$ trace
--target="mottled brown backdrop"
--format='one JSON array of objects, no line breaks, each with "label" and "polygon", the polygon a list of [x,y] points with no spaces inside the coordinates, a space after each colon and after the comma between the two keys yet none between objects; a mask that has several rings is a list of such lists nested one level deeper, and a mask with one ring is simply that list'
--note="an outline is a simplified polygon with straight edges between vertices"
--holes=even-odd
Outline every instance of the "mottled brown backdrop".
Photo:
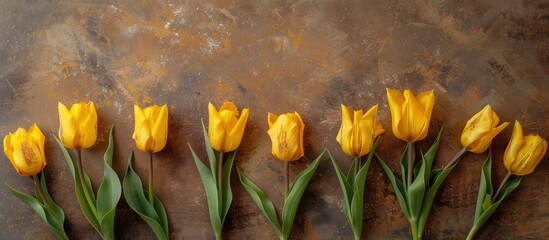
[{"label": "mottled brown backdrop", "polygon": [[[115,124],[116,156],[114,167],[121,178],[127,163],[127,155],[135,147],[131,137],[133,129],[133,104],[167,104],[170,108],[168,145],[155,159],[155,190],[167,209],[172,239],[213,239],[203,187],[187,146],[189,141],[206,161],[200,121],[207,118],[207,102],[219,105],[225,100],[233,101],[240,107],[249,107],[251,113],[236,164],[271,197],[277,207],[281,207],[283,195],[282,163],[271,156],[266,117],[268,111],[275,113],[298,111],[306,123],[305,137],[306,157],[292,165],[293,177],[327,147],[346,169],[352,160],[345,156],[335,140],[340,122],[340,104],[365,109],[379,103],[381,121],[387,130],[378,152],[394,170],[405,144],[392,136],[385,87],[420,91],[434,89],[437,96],[429,136],[418,145],[424,151],[444,123],[446,128],[436,162],[439,167],[460,148],[459,136],[466,120],[486,104],[491,104],[504,121],[522,120],[525,133],[536,133],[549,138],[549,2],[542,0],[491,0],[431,1],[427,0],[285,1],[234,1],[222,0],[200,1],[20,1],[0,0],[0,134],[5,135],[19,126],[27,128],[35,121],[45,133],[58,130],[57,102],[93,101],[98,105],[99,137],[94,147],[83,152],[84,165],[96,189],[102,176],[102,159],[109,127]],[[549,163],[546,157],[535,173],[525,178],[520,186],[496,212],[478,235],[478,239],[549,239]],[[467,154],[439,191],[426,231],[426,239],[464,239],[472,224],[481,164],[487,154]],[[342,208],[342,192],[329,159],[325,157],[301,201],[292,233],[292,239],[352,239],[352,233],[345,220]],[[409,227],[394,196],[393,189],[375,161],[369,171],[365,200],[363,237],[370,239],[409,239]],[[85,219],[77,203],[69,169],[53,139],[48,135],[46,145],[48,164],[45,170],[53,197],[67,213],[66,230],[73,239],[97,239],[98,235]],[[233,175],[232,184],[235,196],[224,230],[227,239],[276,239],[275,233]],[[0,190],[0,239],[53,239],[47,228],[32,211],[2,186]],[[153,232],[121,199],[116,216],[116,236],[120,239],[153,239]],[[3,154],[1,158],[0,180],[27,192],[32,190],[32,180],[17,175]],[[513,128],[509,127],[494,140],[494,182],[498,183],[505,173],[501,158]],[[137,152],[135,165],[144,180],[147,176],[146,155]]]}]

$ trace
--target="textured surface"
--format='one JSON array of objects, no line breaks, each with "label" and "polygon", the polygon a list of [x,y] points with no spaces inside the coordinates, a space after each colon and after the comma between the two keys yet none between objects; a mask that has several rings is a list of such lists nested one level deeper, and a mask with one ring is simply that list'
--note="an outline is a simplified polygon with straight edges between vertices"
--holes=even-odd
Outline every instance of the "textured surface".
[{"label": "textured surface", "polygon": [[[105,149],[108,127],[116,125],[116,156],[114,168],[120,176],[124,171],[129,150],[135,149],[131,136],[133,125],[133,104],[168,104],[170,137],[166,149],[155,156],[155,191],[167,208],[172,239],[213,239],[203,187],[187,146],[189,141],[206,161],[199,120],[207,118],[207,102],[219,105],[225,100],[234,101],[240,107],[250,107],[251,114],[236,163],[245,173],[271,196],[276,206],[281,206],[283,195],[282,163],[271,157],[266,118],[267,112],[280,113],[298,110],[306,124],[305,137],[306,157],[291,165],[293,177],[325,148],[330,149],[345,169],[352,161],[343,154],[335,139],[340,123],[340,103],[363,109],[379,103],[381,120],[387,130],[378,152],[394,170],[398,168],[397,160],[406,145],[391,134],[385,87],[420,91],[434,89],[437,98],[429,135],[419,146],[424,151],[444,123],[446,128],[436,164],[440,166],[460,148],[459,137],[466,120],[486,104],[491,104],[504,121],[522,120],[525,133],[536,133],[549,138],[549,3],[543,0],[427,1],[382,0],[330,1],[172,1],[0,1],[0,134],[4,135],[20,126],[27,128],[36,121],[45,133],[58,130],[57,102],[95,101],[98,106],[99,138],[95,146],[83,152],[85,170],[90,174],[96,189],[102,175],[102,154]],[[549,164],[547,156],[535,173],[525,178],[522,184],[497,211],[477,236],[481,239],[548,239],[549,216]],[[472,223],[481,163],[487,154],[467,154],[439,191],[426,231],[426,239],[464,239]],[[304,196],[292,233],[293,239],[350,239],[353,235],[343,215],[341,190],[332,166],[325,157]],[[401,212],[390,185],[377,163],[372,163],[366,189],[363,237],[370,239],[409,239],[408,223]],[[97,235],[79,211],[68,166],[52,138],[48,136],[46,146],[48,164],[45,170],[53,197],[66,210],[68,235],[76,239],[97,239]],[[228,239],[277,239],[274,232],[233,175],[234,201],[224,231]],[[0,187],[0,232],[15,239],[53,239],[44,224],[22,203]],[[122,200],[116,215],[116,235],[121,239],[153,239],[153,234],[146,225]],[[31,180],[17,175],[6,158],[1,156],[0,180],[29,193],[32,188]],[[512,130],[509,126],[494,142],[494,182],[498,183],[505,173],[501,158]],[[144,180],[147,176],[146,155],[137,152],[135,166]]]}]

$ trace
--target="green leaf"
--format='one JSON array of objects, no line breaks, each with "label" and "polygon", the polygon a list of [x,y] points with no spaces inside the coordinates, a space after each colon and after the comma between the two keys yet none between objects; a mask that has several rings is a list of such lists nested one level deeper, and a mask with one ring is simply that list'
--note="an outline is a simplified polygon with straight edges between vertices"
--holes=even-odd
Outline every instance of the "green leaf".
[{"label": "green leaf", "polygon": [[[408,146],[410,145],[407,145],[407,146],[401,157],[400,162],[402,184],[406,193],[408,186],[407,180],[408,164],[408,154],[410,154],[410,148],[409,150]],[[411,158],[415,159],[414,157]],[[415,154],[413,153],[411,153],[411,154]]]},{"label": "green leaf", "polygon": [[347,182],[352,185],[355,181],[355,164],[354,160],[352,160],[347,175]]},{"label": "green leaf", "polygon": [[393,186],[395,193],[395,194],[403,212],[407,219],[410,220],[411,218],[410,211],[409,211],[406,197],[407,197],[405,188],[402,183],[399,179],[395,177],[392,171],[376,153],[375,155],[379,163]]},{"label": "green leaf", "polygon": [[285,239],[287,239],[291,231],[297,209],[303,194],[308,184],[317,168],[324,153],[323,151],[308,167],[295,177],[293,184],[290,187],[288,195],[285,201],[284,206],[282,212],[283,223],[282,228],[282,232]]},{"label": "green leaf", "polygon": [[157,212],[157,205],[162,203],[155,197],[154,200],[154,206],[149,203],[145,197],[142,185],[141,179],[133,169],[132,164],[133,152],[129,155],[127,170],[123,180],[123,191],[124,197],[129,206],[149,225],[157,237],[159,239],[163,240],[168,239],[169,236],[167,226],[162,218],[162,212]]},{"label": "green leaf", "polygon": [[481,175],[477,200],[474,220],[476,222],[484,210],[482,206],[486,198],[486,195],[493,195],[493,188],[491,179],[492,157],[491,150],[489,150],[488,156],[482,165],[481,170]]},{"label": "green leaf", "polygon": [[[73,177],[77,199],[84,215],[100,235],[102,233],[100,225],[97,219],[96,211],[95,206],[95,200],[88,197],[93,195],[93,191],[89,192],[91,188],[91,184],[89,178],[84,172],[84,177],[86,180],[87,186],[86,184],[87,189],[83,188],[80,182],[80,176],[75,168],[75,161],[71,154],[67,150],[55,134],[52,134],[55,140],[58,144],[66,160]],[[86,190],[88,194],[85,193]]]},{"label": "green leaf", "polygon": [[438,190],[442,183],[449,174],[454,168],[456,164],[453,165],[444,170],[440,169],[436,169],[431,172],[431,186],[427,191],[424,198],[423,203],[422,209],[418,221],[418,234],[422,235],[426,225],[434,199]]},{"label": "green leaf", "polygon": [[[217,183],[212,173],[200,160],[194,151],[190,144],[189,145],[190,149],[195,163],[198,169],[206,194],[208,205],[211,224],[214,231],[216,235],[221,234],[222,230],[222,223],[221,219],[219,215],[219,200],[217,188]],[[208,140],[205,141],[209,144]],[[204,136],[207,137],[207,135]]]},{"label": "green leaf", "polygon": [[492,155],[490,150],[487,158],[482,166],[481,176],[477,201],[475,213],[475,218],[473,226],[469,234],[468,239],[472,238],[477,231],[484,225],[489,218],[495,211],[502,202],[512,191],[518,187],[521,181],[522,177],[516,177],[515,179],[511,180],[506,183],[501,191],[499,196],[495,200],[495,202],[491,203],[492,198],[493,194],[493,188],[492,186],[491,175]]},{"label": "green leaf", "polygon": [[[65,215],[63,209],[52,199],[47,188],[45,177],[45,173],[43,171],[39,174],[40,180],[40,184],[42,188],[44,194],[47,200],[49,205],[52,209],[52,213],[56,219],[58,219],[60,223],[64,223]],[[38,190],[36,186],[35,187],[35,196],[40,196],[39,195]],[[36,198],[41,202],[42,202],[40,198],[38,197]]]},{"label": "green leaf", "polygon": [[223,226],[232,202],[233,196],[230,183],[231,176],[233,165],[236,155],[237,151],[234,151],[229,157],[225,163],[224,162],[222,177],[223,175],[222,182],[222,212],[220,217],[221,219],[221,226]]},{"label": "green leaf", "polygon": [[[343,192],[344,198],[344,211],[347,221],[352,225],[350,212],[350,208],[351,202],[353,195],[353,188],[348,181],[340,167],[332,156],[330,151],[328,151],[329,156],[331,160],[335,170]],[[351,164],[352,167],[355,164]]]},{"label": "green leaf", "polygon": [[[426,162],[425,169],[425,173],[430,173],[432,169],[432,167],[436,154],[438,150],[442,135],[444,129],[443,125],[441,129],[440,129],[436,138],[429,149],[424,155],[422,153],[422,161]],[[426,175],[424,180],[427,184],[429,180],[429,174],[426,174]]]},{"label": "green leaf", "polygon": [[[168,220],[165,208],[164,207],[160,200],[155,196],[153,195],[154,202],[154,206],[153,206],[159,218],[159,222],[161,226],[164,230],[165,235],[168,237],[169,237],[169,231]],[[148,191],[144,190],[144,196],[148,196]]]},{"label": "green leaf", "polygon": [[13,188],[7,184],[5,184],[9,191],[26,204],[40,217],[44,223],[46,223],[51,232],[59,239],[69,239],[65,232],[63,226],[63,220],[56,218],[55,214],[49,213],[46,208],[38,199],[27,194],[19,191]]},{"label": "green leaf", "polygon": [[276,233],[282,238],[282,229],[278,220],[277,214],[273,204],[265,193],[256,185],[243,174],[237,166],[237,171],[239,179],[242,184],[244,188],[248,193],[254,202],[259,208],[262,213],[267,219],[275,229]]},{"label": "green leaf", "polygon": [[355,238],[360,238],[363,226],[363,215],[364,195],[364,191],[367,175],[371,161],[375,153],[375,151],[379,143],[379,139],[378,137],[368,155],[365,163],[360,169],[355,179],[356,183],[354,188],[354,192],[350,206],[351,206],[350,212],[351,218],[350,220],[353,231]]},{"label": "green leaf", "polygon": [[424,176],[428,174],[425,173],[426,164],[428,163],[422,160],[420,169],[418,173],[418,178],[414,179],[407,191],[407,197],[409,209],[412,220],[419,219],[419,217],[423,203],[423,199],[425,195],[426,184]]},{"label": "green leaf", "polygon": [[203,121],[202,120],[203,133],[205,142],[205,146],[207,153],[210,166],[210,170],[213,178],[215,183],[217,183],[217,176],[216,171],[218,168],[218,163],[219,153],[212,148],[209,140],[208,133],[205,126]]},{"label": "green leaf", "polygon": [[495,202],[488,208],[484,211],[482,213],[474,224],[474,228],[479,229],[484,225],[489,218],[495,211],[499,206],[504,199],[516,188],[518,187],[521,181],[521,177],[517,177],[507,183],[502,191],[503,194],[501,198],[500,197],[496,198],[499,199]]},{"label": "green leaf", "polygon": [[109,136],[109,144],[104,156],[104,173],[103,180],[99,188],[97,195],[97,210],[99,222],[102,230],[103,236],[106,239],[114,239],[114,219],[117,205],[119,201],[122,191],[120,181],[116,173],[112,168],[113,155],[114,151],[113,134],[113,128],[111,128]]}]

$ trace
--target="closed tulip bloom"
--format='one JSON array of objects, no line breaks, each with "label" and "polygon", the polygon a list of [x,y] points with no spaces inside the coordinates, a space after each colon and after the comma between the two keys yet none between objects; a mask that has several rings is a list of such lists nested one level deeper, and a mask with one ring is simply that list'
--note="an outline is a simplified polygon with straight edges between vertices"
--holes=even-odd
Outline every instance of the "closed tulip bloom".
[{"label": "closed tulip bloom", "polygon": [[530,174],[544,157],[547,150],[547,142],[538,135],[529,135],[524,137],[521,124],[516,120],[515,123],[512,135],[505,152],[504,157],[504,164],[507,170],[513,174],[521,176]]},{"label": "closed tulip bloom", "polygon": [[134,105],[135,119],[135,128],[132,137],[135,141],[137,148],[143,152],[155,153],[162,150],[165,146],[167,141],[168,127],[168,110],[166,105],[160,106],[152,106],[141,109],[138,105]]},{"label": "closed tulip bloom", "polygon": [[504,122],[498,126],[499,120],[500,120],[496,113],[492,109],[490,105],[487,105],[479,112],[472,117],[467,123],[462,133],[461,138],[461,142],[464,148],[471,152],[477,153],[481,153],[485,151],[490,145],[494,137],[504,129],[510,122]]},{"label": "closed tulip bloom", "polygon": [[59,118],[60,120],[59,137],[64,146],[70,149],[83,149],[91,147],[95,144],[97,137],[97,115],[95,106],[93,102],[86,103],[82,102],[76,103],[71,106],[70,110],[63,104],[59,102],[58,105]]},{"label": "closed tulip bloom", "polygon": [[292,113],[288,113],[278,116],[268,112],[268,120],[269,128],[268,133],[272,142],[272,154],[281,161],[294,161],[304,156],[303,137],[305,126],[300,115],[296,112]]},{"label": "closed tulip bloom", "polygon": [[209,120],[208,135],[212,148],[221,152],[230,152],[236,150],[239,146],[241,142],[245,128],[249,113],[249,109],[243,109],[241,115],[240,115],[238,110],[234,103],[230,102],[224,102],[218,112],[213,104],[209,103],[208,107],[209,115]]},{"label": "closed tulip bloom", "polygon": [[387,88],[387,96],[391,114],[393,135],[400,139],[409,142],[415,142],[423,139],[427,136],[429,127],[430,120],[435,101],[435,96],[433,90],[420,93],[416,96],[409,90],[405,90],[403,93],[397,90]]},{"label": "closed tulip bloom", "polygon": [[342,123],[338,134],[336,138],[337,142],[340,144],[344,152],[351,157],[361,157],[369,153],[373,145],[375,138],[384,132],[381,122],[377,120],[377,114],[378,106],[376,105],[372,107],[365,113],[361,110],[355,110],[353,113],[346,105],[341,105],[342,109]]},{"label": "closed tulip bloom", "polygon": [[46,165],[46,161],[44,151],[45,136],[43,134],[36,124],[33,124],[28,131],[22,128],[19,128],[13,133],[8,134],[4,139],[3,144],[5,154],[19,175],[26,176],[32,176],[41,172]]}]

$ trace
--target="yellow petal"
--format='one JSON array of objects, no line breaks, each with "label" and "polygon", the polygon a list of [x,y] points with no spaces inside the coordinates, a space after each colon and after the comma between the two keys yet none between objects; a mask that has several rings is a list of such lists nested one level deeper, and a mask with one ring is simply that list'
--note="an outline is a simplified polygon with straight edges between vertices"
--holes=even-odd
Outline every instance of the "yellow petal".
[{"label": "yellow petal", "polygon": [[291,161],[299,150],[299,145],[298,141],[299,137],[299,131],[297,123],[287,114],[281,114],[277,119],[271,126],[268,132],[272,142],[272,154],[279,159],[285,161]]},{"label": "yellow petal", "polygon": [[236,124],[232,129],[229,135],[229,141],[231,144],[226,146],[226,147],[225,151],[228,152],[236,150],[239,146],[241,142],[245,128],[249,114],[249,109],[246,108],[242,110],[242,113]]},{"label": "yellow petal", "polygon": [[421,140],[426,137],[427,132],[428,128],[428,123],[425,114],[425,110],[410,90],[405,90],[404,92],[405,102],[403,106],[403,121],[400,122],[399,127],[400,132],[405,136],[405,140],[415,142]]},{"label": "yellow petal", "polygon": [[168,128],[168,110],[167,105],[164,105],[160,107],[156,106],[152,106],[157,110],[159,110],[155,120],[154,122],[150,122],[154,124],[154,125],[152,129],[152,134],[154,141],[153,151],[154,153],[162,150],[165,146],[167,142]]},{"label": "yellow petal", "polygon": [[272,126],[278,118],[278,115],[273,114],[269,112],[268,115],[268,125],[270,129]]},{"label": "yellow petal", "polygon": [[431,117],[435,102],[435,98],[434,91],[432,90],[430,91],[426,91],[419,94],[416,97],[418,101],[422,106],[424,110],[425,121],[424,126],[421,132],[420,136],[417,137],[416,141],[422,140],[423,139],[427,136]]},{"label": "yellow petal", "polygon": [[64,145],[66,147],[70,149],[75,149],[74,143],[77,131],[75,122],[70,112],[65,105],[58,101],[58,110],[60,122],[59,132],[59,136],[60,140]]},{"label": "yellow petal", "polygon": [[359,155],[360,153],[360,148],[362,144],[362,130],[360,125],[363,114],[362,110],[355,110],[353,113],[353,131],[351,140],[351,152],[355,155]]},{"label": "yellow petal", "polygon": [[82,118],[79,124],[78,134],[79,140],[79,144],[78,148],[87,148],[91,147],[95,144],[97,137],[97,125],[98,119],[96,109],[94,104],[95,103],[91,102],[83,106],[82,111]]},{"label": "yellow petal", "polygon": [[392,122],[392,129],[394,136],[402,140],[406,139],[404,135],[399,129],[399,124],[402,120],[403,116],[402,115],[403,111],[402,107],[404,104],[405,100],[404,95],[399,91],[394,89],[390,89],[388,88],[386,89],[387,93],[388,102],[390,110]]},{"label": "yellow petal", "polygon": [[[468,149],[473,148],[472,144],[478,141],[492,129],[493,121],[492,111],[491,107],[487,104],[482,110],[477,113],[467,122],[465,127],[461,135],[461,142],[464,147]],[[495,125],[499,124],[496,121]]]},{"label": "yellow petal", "polygon": [[222,120],[219,115],[218,112],[213,104],[209,103],[208,106],[209,117],[208,128],[208,135],[212,148],[218,151],[221,151],[222,149],[223,142],[226,134],[222,122]]},{"label": "yellow petal", "polygon": [[341,106],[342,110],[342,123],[338,134],[336,138],[336,139],[341,146],[343,151],[348,155],[353,156],[351,148],[352,139],[353,125],[351,117],[351,113],[350,109],[346,106],[342,104]]},{"label": "yellow petal", "polygon": [[3,141],[3,144],[4,152],[6,156],[11,163],[13,165],[14,165],[13,158],[13,152],[14,150],[12,144],[12,133],[8,133],[10,134],[6,135]]},{"label": "yellow petal", "polygon": [[529,135],[524,138],[524,144],[519,152],[518,156],[516,160],[512,162],[511,167],[511,172],[516,175],[522,176],[530,174],[535,170],[535,168],[543,158],[545,154],[547,147],[546,141],[541,138],[541,137],[533,135]]},{"label": "yellow petal", "polygon": [[468,149],[471,152],[477,153],[481,153],[485,151],[490,145],[494,137],[498,134],[509,124],[508,122],[504,122],[499,126],[490,130],[490,131],[483,136],[477,141],[470,145]]},{"label": "yellow petal", "polygon": [[233,102],[224,102],[222,106],[220,107],[219,111],[221,111],[226,110],[231,111],[235,113],[235,117],[237,117],[238,119],[239,114],[238,110],[236,106]]},{"label": "yellow petal", "polygon": [[298,132],[298,150],[294,156],[292,160],[293,161],[297,160],[302,157],[304,156],[304,143],[303,145],[304,133],[305,125],[299,113],[296,112],[295,111],[293,116],[299,129]]},{"label": "yellow petal", "polygon": [[23,176],[30,176],[34,175],[38,173],[43,169],[44,163],[41,159],[41,154],[36,144],[33,143],[34,139],[28,134],[26,130],[19,128],[14,135],[15,135],[12,139],[12,145],[14,150],[13,155],[13,163],[14,167],[19,174]]},{"label": "yellow petal", "polygon": [[153,140],[152,139],[150,128],[149,124],[143,111],[138,105],[134,105],[135,121],[134,134],[133,132],[132,138],[135,140],[136,146],[140,151],[145,152],[152,152],[152,149],[149,149],[151,144],[148,143]]},{"label": "yellow petal", "polygon": [[504,156],[504,162],[507,169],[509,170],[513,161],[518,158],[518,154],[524,143],[523,138],[523,131],[520,122],[516,121],[515,122],[513,130],[512,135],[507,146]]},{"label": "yellow petal", "polygon": [[41,131],[36,124],[34,124],[29,128],[28,133],[32,138],[34,142],[37,146],[41,154],[41,156],[45,163],[46,158],[45,157],[44,147],[45,141],[45,137]]}]

